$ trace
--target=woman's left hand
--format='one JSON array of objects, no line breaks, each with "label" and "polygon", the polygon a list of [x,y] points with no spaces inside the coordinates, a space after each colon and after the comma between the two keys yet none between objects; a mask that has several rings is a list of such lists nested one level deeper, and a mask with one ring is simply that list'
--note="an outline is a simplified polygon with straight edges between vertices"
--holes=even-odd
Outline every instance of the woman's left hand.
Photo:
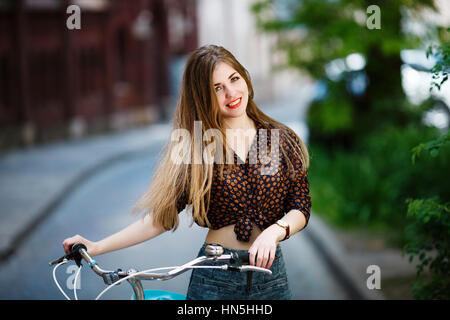
[{"label": "woman's left hand", "polygon": [[[257,237],[248,251],[250,255],[249,254],[250,265],[269,269],[271,266],[275,258],[275,254],[278,243],[284,238],[285,231],[280,227],[276,225],[272,225],[266,229]],[[256,257],[256,263],[254,262]]]}]

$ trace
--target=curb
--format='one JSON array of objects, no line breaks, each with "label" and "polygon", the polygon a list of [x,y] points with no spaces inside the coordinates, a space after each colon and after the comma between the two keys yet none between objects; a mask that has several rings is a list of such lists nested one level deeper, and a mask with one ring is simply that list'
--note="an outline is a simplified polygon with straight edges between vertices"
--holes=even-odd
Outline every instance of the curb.
[{"label": "curb", "polygon": [[336,280],[345,288],[349,294],[349,299],[354,300],[386,300],[386,298],[380,290],[369,290],[366,285],[366,278],[356,272],[352,272],[352,266],[345,263],[348,261],[346,251],[344,247],[336,237],[332,228],[325,223],[322,219],[312,214],[311,216],[314,220],[306,234],[313,244],[315,246],[330,270],[335,276]]}]

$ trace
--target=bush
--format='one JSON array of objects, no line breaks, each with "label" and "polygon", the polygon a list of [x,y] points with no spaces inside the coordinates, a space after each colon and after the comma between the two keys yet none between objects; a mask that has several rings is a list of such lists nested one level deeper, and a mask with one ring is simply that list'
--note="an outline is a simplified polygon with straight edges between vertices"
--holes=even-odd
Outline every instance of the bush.
[{"label": "bush", "polygon": [[[410,240],[404,247],[403,252],[410,255],[410,263],[417,256],[420,262],[417,268],[417,278],[411,287],[413,295],[417,299],[450,299],[450,202],[441,203],[438,196],[425,199],[407,199],[408,207],[407,215],[415,219],[406,227]],[[422,151],[428,151],[431,156],[435,158],[440,155],[444,146],[450,142],[450,130],[447,133],[434,140],[427,143],[422,143],[412,149],[413,154],[412,161],[414,164]],[[422,272],[428,267],[430,275],[424,278]],[[439,181],[447,182],[448,178],[444,175]]]},{"label": "bush", "polygon": [[[417,267],[417,279],[411,287],[415,299],[450,299],[450,202],[441,205],[438,197],[433,197],[428,199],[408,199],[408,215],[414,218],[413,222],[407,226],[407,232],[410,233],[410,240],[404,248],[403,254],[410,254],[410,263],[417,256],[421,263]],[[427,267],[431,274],[426,280],[420,277]]]},{"label": "bush", "polygon": [[409,239],[405,227],[412,221],[412,217],[404,217],[407,210],[406,198],[431,197],[437,195],[445,199],[450,197],[450,189],[442,177],[445,173],[450,172],[450,150],[441,150],[441,156],[430,161],[425,161],[412,165],[410,156],[412,148],[425,140],[432,140],[439,136],[439,132],[436,128],[410,126],[402,129],[392,127],[362,139],[355,151],[333,150],[327,150],[317,145],[310,145],[311,158],[310,177],[313,210],[331,222],[343,228],[351,228],[360,227],[376,232],[386,232],[387,240],[396,245],[403,246]]}]

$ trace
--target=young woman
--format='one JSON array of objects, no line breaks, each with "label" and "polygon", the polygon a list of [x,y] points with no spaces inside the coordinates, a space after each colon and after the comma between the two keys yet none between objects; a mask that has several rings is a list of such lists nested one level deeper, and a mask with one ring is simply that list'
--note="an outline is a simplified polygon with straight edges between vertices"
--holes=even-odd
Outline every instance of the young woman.
[{"label": "young woman", "polygon": [[309,155],[306,146],[290,128],[264,114],[253,101],[254,93],[248,72],[227,49],[219,46],[211,45],[198,48],[188,59],[183,78],[182,87],[173,122],[174,131],[163,158],[153,177],[150,186],[137,202],[132,212],[144,212],[143,217],[124,229],[98,242],[92,242],[78,235],[64,240],[63,247],[67,253],[71,245],[78,242],[85,244],[89,253],[94,256],[128,247],[153,238],[166,231],[176,229],[178,225],[178,215],[187,205],[191,206],[193,220],[199,225],[210,229],[198,255],[203,255],[207,243],[221,244],[227,252],[249,251],[250,265],[272,269],[272,275],[257,273],[235,273],[217,269],[194,269],[191,276],[186,299],[290,299],[291,295],[281,250],[278,244],[304,228],[308,223],[311,205],[308,180]]}]

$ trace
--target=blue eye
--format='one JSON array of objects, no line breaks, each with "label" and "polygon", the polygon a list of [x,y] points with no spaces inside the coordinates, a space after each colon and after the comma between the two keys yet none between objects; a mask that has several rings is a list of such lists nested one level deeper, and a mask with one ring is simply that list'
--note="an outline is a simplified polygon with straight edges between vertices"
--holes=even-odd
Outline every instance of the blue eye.
[{"label": "blue eye", "polygon": [[[231,78],[231,82],[234,82],[240,79],[238,76],[234,76],[236,77]],[[220,86],[216,86],[214,89],[216,93],[217,92],[222,89]]]}]

